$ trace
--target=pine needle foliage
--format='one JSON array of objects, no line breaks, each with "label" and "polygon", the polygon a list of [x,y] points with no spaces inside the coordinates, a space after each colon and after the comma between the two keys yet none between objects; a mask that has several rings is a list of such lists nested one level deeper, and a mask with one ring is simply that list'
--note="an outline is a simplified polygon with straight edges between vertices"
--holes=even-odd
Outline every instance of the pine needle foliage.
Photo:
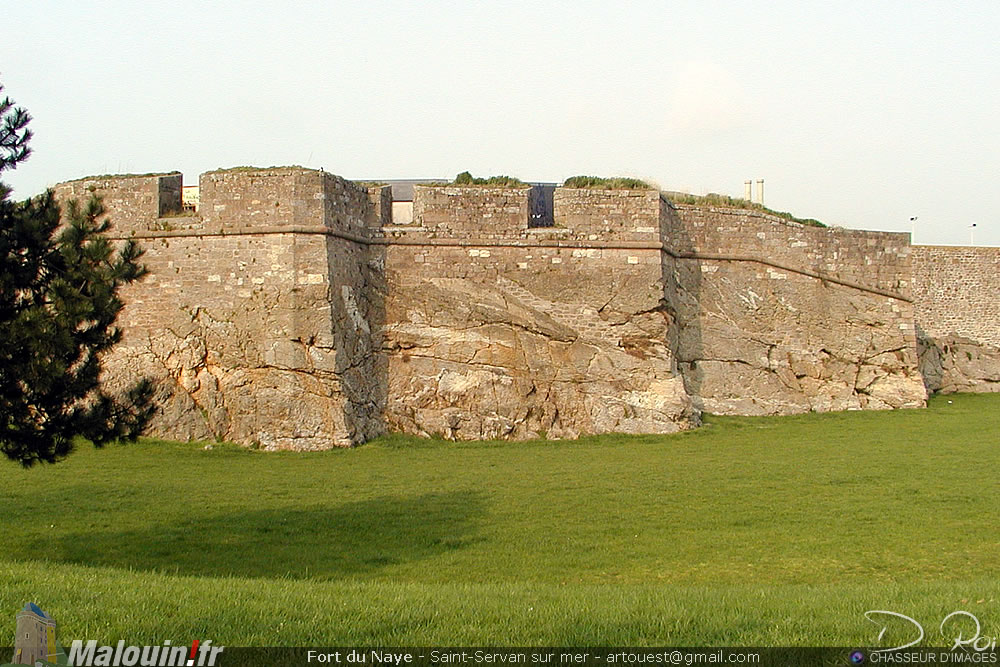
[{"label": "pine needle foliage", "polygon": [[[10,189],[0,183],[0,400],[0,452],[27,467],[39,462],[56,462],[70,453],[77,435],[88,439],[98,446],[117,439],[135,439],[152,415],[152,383],[141,378],[120,397],[111,397],[100,385],[101,359],[121,338],[121,330],[114,325],[123,306],[118,289],[145,276],[146,269],[139,261],[143,252],[134,241],[125,241],[117,250],[105,234],[109,228],[102,202],[94,195],[83,205],[70,200],[64,214],[51,191],[23,202],[10,201]],[[30,116],[6,98],[0,105],[0,172],[13,168],[29,156]]]}]

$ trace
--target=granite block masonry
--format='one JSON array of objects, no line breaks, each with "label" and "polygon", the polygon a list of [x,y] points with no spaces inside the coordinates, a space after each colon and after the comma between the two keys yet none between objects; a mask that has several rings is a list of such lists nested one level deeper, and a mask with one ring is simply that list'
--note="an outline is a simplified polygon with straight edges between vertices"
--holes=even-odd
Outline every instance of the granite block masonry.
[{"label": "granite block masonry", "polygon": [[[182,208],[180,173],[85,178],[55,186],[59,199],[103,196],[115,237],[139,239],[151,274],[123,290],[122,341],[106,359],[105,383],[122,385],[141,374],[156,380],[159,410],[149,433],[171,439],[221,439],[263,448],[310,450],[361,443],[389,430],[459,439],[566,437],[597,433],[669,433],[698,426],[701,410],[729,414],[784,414],[808,411],[921,407],[929,389],[991,391],[1000,385],[997,323],[996,249],[933,250],[910,247],[908,235],[807,227],[756,211],[677,205],[655,190],[554,189],[550,227],[529,224],[537,203],[532,188],[430,185],[414,187],[412,222],[393,225],[390,188],[356,184],[323,171],[289,168],[219,170],[200,175],[200,207],[195,214]],[[984,304],[970,314],[963,294]]]}]

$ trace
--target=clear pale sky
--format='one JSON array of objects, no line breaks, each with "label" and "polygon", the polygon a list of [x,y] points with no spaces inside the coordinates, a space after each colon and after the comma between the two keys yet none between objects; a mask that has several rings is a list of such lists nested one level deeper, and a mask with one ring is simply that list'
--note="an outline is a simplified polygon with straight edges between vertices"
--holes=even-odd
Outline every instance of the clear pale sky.
[{"label": "clear pale sky", "polygon": [[638,176],[670,189],[742,195],[744,180],[764,178],[766,205],[844,227],[910,231],[910,216],[917,216],[916,243],[968,244],[974,222],[976,245],[1000,245],[1000,1],[949,2],[810,1],[530,2],[181,2],[0,1],[0,78],[10,96],[34,116],[34,156],[3,178],[24,198],[62,180],[100,173],[180,170],[191,185],[202,171],[228,166],[301,164],[357,179],[509,174],[527,180],[558,181],[575,174]]}]

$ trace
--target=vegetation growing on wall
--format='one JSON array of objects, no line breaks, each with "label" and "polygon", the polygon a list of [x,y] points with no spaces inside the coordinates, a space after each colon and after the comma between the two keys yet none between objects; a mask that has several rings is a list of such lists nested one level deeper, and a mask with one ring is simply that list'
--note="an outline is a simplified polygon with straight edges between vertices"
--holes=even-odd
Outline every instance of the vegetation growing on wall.
[{"label": "vegetation growing on wall", "polygon": [[177,175],[181,173],[175,170],[174,171],[164,172],[134,173],[121,173],[115,174],[107,173],[87,176],[69,181],[65,183],[71,183],[81,181],[102,180],[111,179],[134,178],[140,178]]},{"label": "vegetation growing on wall", "polygon": [[448,185],[471,186],[513,187],[526,187],[525,183],[519,179],[514,177],[503,175],[492,176],[487,178],[473,177],[470,172],[465,171],[458,174],[453,181]]},{"label": "vegetation growing on wall", "polygon": [[735,198],[715,193],[710,193],[703,196],[674,192],[670,192],[666,194],[670,201],[676,204],[683,204],[705,206],[713,206],[725,208],[736,208],[760,211],[787,220],[808,226],[821,227],[827,227],[827,225],[817,220],[809,218],[799,218],[787,212],[772,210],[760,204],[740,198]]},{"label": "vegetation growing on wall", "polygon": [[608,178],[592,176],[576,176],[567,178],[562,187],[575,188],[602,189],[654,189],[651,185],[639,179],[623,177],[614,177]]},{"label": "vegetation growing on wall", "polygon": [[221,168],[206,173],[246,172],[286,169],[307,169],[310,171],[321,171],[319,170],[306,168],[299,165],[274,165],[267,167],[262,167],[247,165],[242,165],[233,167]]}]

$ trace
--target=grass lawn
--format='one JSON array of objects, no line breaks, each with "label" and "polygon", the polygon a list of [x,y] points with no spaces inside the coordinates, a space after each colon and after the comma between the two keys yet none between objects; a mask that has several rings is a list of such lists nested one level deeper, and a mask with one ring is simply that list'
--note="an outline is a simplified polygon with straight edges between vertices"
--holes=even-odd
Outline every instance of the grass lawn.
[{"label": "grass lawn", "polygon": [[262,453],[219,444],[207,452],[199,445],[149,441],[97,451],[84,445],[63,464],[25,469],[0,461],[0,646],[13,644],[14,613],[31,599],[57,619],[64,642],[74,638],[154,643],[169,638],[207,637],[222,645],[873,645],[879,629],[862,616],[869,609],[894,610],[922,621],[931,644],[947,644],[936,630],[944,615],[961,608],[978,615],[985,635],[1000,635],[1000,395],[935,397],[927,410],[809,415],[775,418],[709,418],[706,428],[673,436],[608,436],[522,443],[452,443],[391,436],[353,450],[312,453]]}]

